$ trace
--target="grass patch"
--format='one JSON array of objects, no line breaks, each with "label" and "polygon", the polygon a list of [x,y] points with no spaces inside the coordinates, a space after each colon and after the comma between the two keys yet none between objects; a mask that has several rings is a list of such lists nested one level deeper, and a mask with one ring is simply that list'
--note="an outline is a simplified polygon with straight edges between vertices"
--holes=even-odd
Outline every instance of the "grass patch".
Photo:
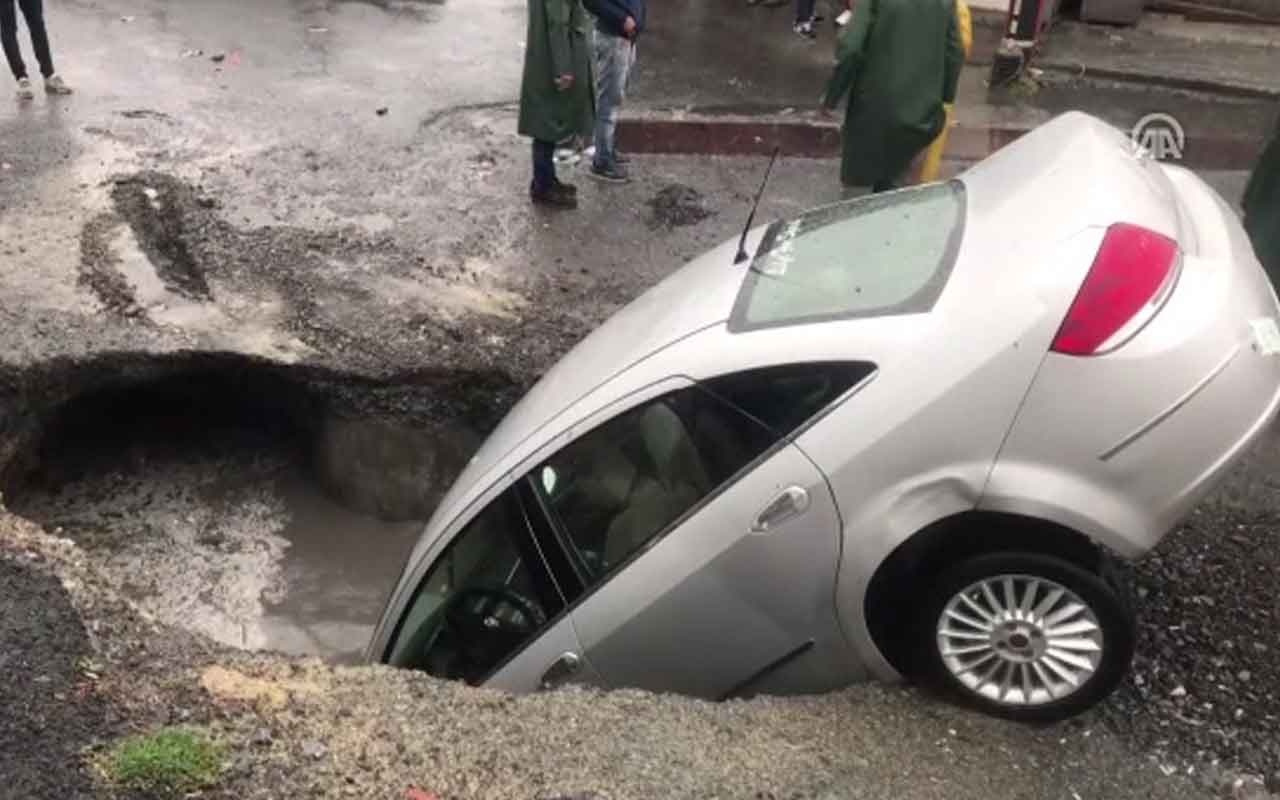
[{"label": "grass patch", "polygon": [[179,795],[209,786],[216,781],[221,770],[222,749],[200,733],[189,729],[167,728],[152,733],[131,737],[120,741],[108,752],[101,766],[111,782],[127,788],[163,795]]}]

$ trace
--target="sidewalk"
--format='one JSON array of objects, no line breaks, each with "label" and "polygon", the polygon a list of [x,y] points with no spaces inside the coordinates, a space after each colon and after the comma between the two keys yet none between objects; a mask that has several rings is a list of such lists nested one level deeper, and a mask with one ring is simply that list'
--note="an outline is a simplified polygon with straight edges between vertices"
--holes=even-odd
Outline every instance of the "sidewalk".
[{"label": "sidewalk", "polygon": [[[947,157],[957,167],[976,160],[1064,110],[1081,109],[1128,130],[1149,112],[1175,115],[1187,132],[1186,160],[1191,166],[1215,169],[1249,169],[1256,157],[1280,106],[1280,32],[1272,28],[1186,22],[1151,14],[1135,29],[1107,28],[1064,22],[1055,27],[1036,65],[1044,71],[1039,91],[1028,95],[987,88],[990,58],[1001,34],[1001,15],[976,14],[974,47],[961,83],[956,122]],[[707,0],[661,10],[640,45],[639,68],[620,130],[621,146],[636,152],[744,154],[769,152],[776,143],[791,155],[826,157],[839,155],[838,122],[819,119],[815,111],[832,66],[836,36],[827,8],[817,41],[807,41],[790,32],[791,7],[748,6],[741,0]]]},{"label": "sidewalk", "polygon": [[1037,66],[1153,85],[1280,101],[1280,27],[1184,22],[1174,16],[1148,15],[1133,29],[1117,29],[1066,22],[1054,26]]}]

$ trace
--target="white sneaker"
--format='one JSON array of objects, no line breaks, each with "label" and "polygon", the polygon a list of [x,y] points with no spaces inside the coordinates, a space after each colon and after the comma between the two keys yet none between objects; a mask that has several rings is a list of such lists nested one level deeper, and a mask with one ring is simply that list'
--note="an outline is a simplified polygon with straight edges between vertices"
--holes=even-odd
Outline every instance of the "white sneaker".
[{"label": "white sneaker", "polygon": [[569,166],[576,165],[581,159],[581,153],[572,148],[560,148],[555,151],[554,160],[558,165]]},{"label": "white sneaker", "polygon": [[56,74],[45,79],[45,89],[47,94],[54,95],[71,95],[72,89],[65,83],[61,77]]},{"label": "white sneaker", "polygon": [[34,99],[34,93],[29,78],[23,78],[18,81],[17,96],[18,100],[30,100]]}]

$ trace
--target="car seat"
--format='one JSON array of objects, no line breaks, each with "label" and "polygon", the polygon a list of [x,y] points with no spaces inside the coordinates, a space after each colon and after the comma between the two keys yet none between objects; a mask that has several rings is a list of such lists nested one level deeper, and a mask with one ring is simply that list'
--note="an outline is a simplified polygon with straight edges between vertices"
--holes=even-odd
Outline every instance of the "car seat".
[{"label": "car seat", "polygon": [[611,567],[625,559],[706,495],[711,487],[700,456],[679,416],[664,402],[646,409],[640,421],[641,432],[647,463],[632,488],[625,510],[616,517],[608,528],[604,554],[606,567]]}]

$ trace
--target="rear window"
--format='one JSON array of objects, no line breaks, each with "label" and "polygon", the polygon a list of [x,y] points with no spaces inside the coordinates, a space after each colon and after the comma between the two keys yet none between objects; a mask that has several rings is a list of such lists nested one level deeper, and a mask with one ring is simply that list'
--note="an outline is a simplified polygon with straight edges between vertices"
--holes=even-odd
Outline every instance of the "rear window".
[{"label": "rear window", "polygon": [[949,277],[963,229],[965,203],[963,183],[955,181],[895,193],[874,195],[823,207],[796,218],[775,223],[766,231],[739,293],[728,325],[732,332],[837,319],[926,312],[932,308]]}]

